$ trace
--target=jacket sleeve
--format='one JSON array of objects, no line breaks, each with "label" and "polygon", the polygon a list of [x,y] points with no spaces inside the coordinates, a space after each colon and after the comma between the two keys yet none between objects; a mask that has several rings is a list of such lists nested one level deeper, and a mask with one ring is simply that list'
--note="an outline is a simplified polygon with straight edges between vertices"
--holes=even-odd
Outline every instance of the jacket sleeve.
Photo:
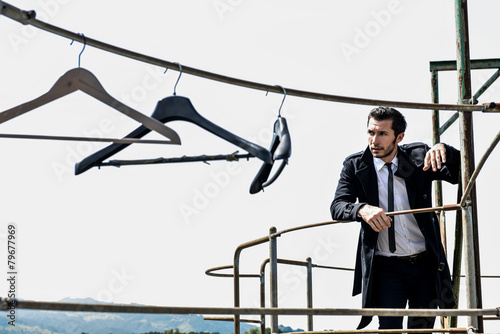
[{"label": "jacket sleeve", "polygon": [[446,168],[446,174],[443,179],[453,184],[457,184],[459,181],[461,166],[461,156],[460,151],[449,145],[445,144],[446,150],[446,159],[447,159],[445,164]]},{"label": "jacket sleeve", "polygon": [[439,171],[433,173],[431,169],[428,170],[432,176],[432,180],[440,180],[448,182],[456,185],[459,181],[461,165],[461,158],[460,151],[449,145],[444,144],[446,149],[446,163],[444,163]]},{"label": "jacket sleeve", "polygon": [[354,160],[349,158],[344,161],[343,166],[338,183],[334,199],[330,207],[331,215],[334,220],[338,220],[361,221],[361,218],[357,216],[359,209],[367,203],[356,203],[359,198],[357,179],[355,172]]}]

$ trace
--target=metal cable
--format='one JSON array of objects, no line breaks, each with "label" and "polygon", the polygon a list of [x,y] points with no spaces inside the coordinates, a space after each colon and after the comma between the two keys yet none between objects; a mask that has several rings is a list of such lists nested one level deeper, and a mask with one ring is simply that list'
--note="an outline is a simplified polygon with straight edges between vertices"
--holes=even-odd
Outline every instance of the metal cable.
[{"label": "metal cable", "polygon": [[[182,73],[186,73],[191,75],[238,86],[255,89],[268,92],[281,93],[286,90],[287,95],[313,99],[343,103],[377,106],[386,106],[411,109],[440,110],[452,110],[468,112],[477,111],[500,112],[500,107],[493,103],[486,103],[482,105],[464,104],[448,104],[404,102],[342,96],[285,88],[275,85],[271,85],[234,78],[182,65]],[[45,31],[112,53],[164,68],[180,71],[180,67],[178,63],[159,59],[115,46],[69,31],[36,19],[36,15],[35,11],[25,11],[4,2],[0,0],[0,6],[1,14],[25,25],[31,25]]]}]

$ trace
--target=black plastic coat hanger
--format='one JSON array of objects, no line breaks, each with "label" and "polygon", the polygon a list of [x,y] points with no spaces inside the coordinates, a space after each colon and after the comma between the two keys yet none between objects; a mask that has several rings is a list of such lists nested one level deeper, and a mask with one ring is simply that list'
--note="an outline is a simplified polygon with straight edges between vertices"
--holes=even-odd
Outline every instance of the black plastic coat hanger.
[{"label": "black plastic coat hanger", "polygon": [[[178,120],[187,121],[199,126],[219,137],[245,150],[251,154],[267,163],[272,163],[271,153],[266,149],[258,145],[241,138],[213,123],[209,121],[198,113],[188,98],[179,96],[170,96],[158,102],[156,107],[151,117],[156,119],[163,123]],[[78,175],[93,167],[98,165],[108,158],[126,148],[130,144],[112,144],[107,147],[91,155],[75,165],[75,174]],[[124,138],[140,138],[146,135],[150,131],[144,127],[142,125]]]},{"label": "black plastic coat hanger", "polygon": [[[287,123],[285,118],[281,116],[281,108],[286,97],[286,92],[284,88],[280,86],[284,92],[284,96],[279,110],[278,117],[274,124],[273,131],[273,136],[270,149],[273,158],[271,163],[264,162],[253,181],[250,187],[250,193],[253,194],[257,193],[273,183],[279,176],[288,162],[288,159],[291,155],[291,138],[289,132]],[[269,176],[276,160],[282,160],[281,164],[273,176],[269,180]]]},{"label": "black plastic coat hanger", "polygon": [[[193,123],[231,143],[244,149],[254,156],[259,158],[264,161],[270,163],[272,160],[271,153],[264,148],[239,137],[211,122],[206,119],[198,113],[188,98],[176,95],[176,88],[182,73],[182,64],[176,63],[179,67],[179,75],[175,84],[173,95],[159,101],[151,117],[158,120],[163,123],[178,120],[187,121]],[[79,175],[91,168],[100,164],[106,159],[126,148],[130,144],[112,144],[107,147],[89,156],[80,162],[75,164],[75,175]],[[145,126],[140,126],[124,138],[141,138],[150,132]]]},{"label": "black plastic coat hanger", "polygon": [[62,97],[78,90],[79,90],[93,97],[137,121],[147,128],[155,131],[170,139],[171,144],[181,144],[180,138],[177,133],[160,122],[133,109],[120,102],[108,94],[94,75],[89,71],[79,67],[70,70],[60,77],[48,92],[33,100],[7,110],[0,113],[0,124]]},{"label": "black plastic coat hanger", "polygon": [[[273,137],[270,149],[271,153],[273,156],[273,160],[270,164],[265,162],[262,166],[254,179],[250,187],[250,193],[253,194],[257,193],[273,183],[281,173],[288,162],[288,159],[291,155],[291,140],[286,120],[284,117],[279,116],[274,124]],[[282,160],[281,164],[273,176],[269,180],[269,176],[273,167],[273,165],[276,160]]]}]

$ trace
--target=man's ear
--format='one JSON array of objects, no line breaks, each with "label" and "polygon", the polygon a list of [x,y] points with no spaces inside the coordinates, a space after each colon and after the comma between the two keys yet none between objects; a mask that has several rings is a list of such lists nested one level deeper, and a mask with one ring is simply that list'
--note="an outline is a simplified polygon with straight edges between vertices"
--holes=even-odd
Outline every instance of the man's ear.
[{"label": "man's ear", "polygon": [[404,132],[403,132],[399,134],[396,139],[396,143],[398,144],[403,140],[404,136]]}]

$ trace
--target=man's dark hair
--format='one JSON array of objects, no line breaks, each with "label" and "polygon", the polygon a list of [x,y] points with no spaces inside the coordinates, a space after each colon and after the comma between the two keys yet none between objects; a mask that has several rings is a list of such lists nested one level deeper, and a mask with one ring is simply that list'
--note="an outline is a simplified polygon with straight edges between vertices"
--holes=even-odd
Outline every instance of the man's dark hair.
[{"label": "man's dark hair", "polygon": [[396,137],[401,133],[405,132],[407,124],[404,116],[397,110],[393,108],[387,107],[379,107],[372,109],[368,116],[367,125],[372,117],[376,121],[392,120],[392,128],[394,131]]}]

